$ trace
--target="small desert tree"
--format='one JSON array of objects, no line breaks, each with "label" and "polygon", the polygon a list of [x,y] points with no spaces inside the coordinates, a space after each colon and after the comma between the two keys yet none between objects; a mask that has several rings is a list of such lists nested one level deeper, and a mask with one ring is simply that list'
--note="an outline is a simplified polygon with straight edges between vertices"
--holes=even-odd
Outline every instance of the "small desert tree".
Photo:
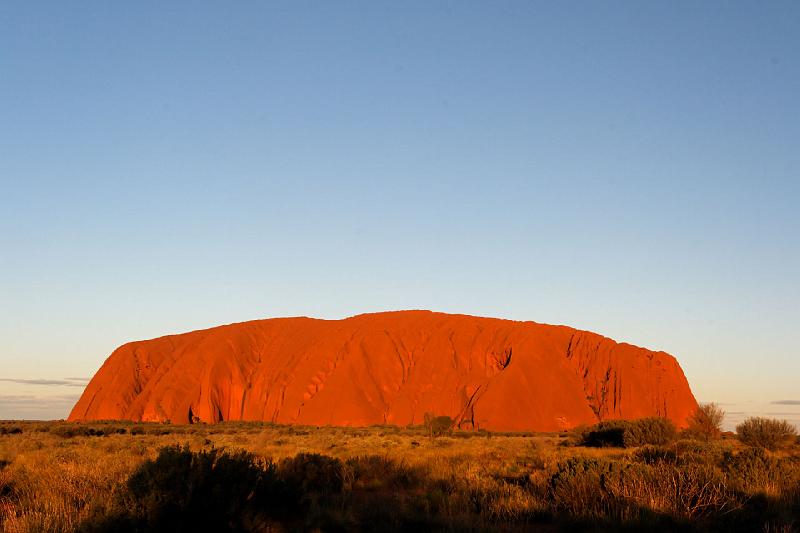
[{"label": "small desert tree", "polygon": [[778,420],[760,417],[752,417],[747,419],[736,427],[737,435],[742,443],[752,446],[761,447],[773,450],[777,449],[794,440],[797,435],[797,428],[785,420]]},{"label": "small desert tree", "polygon": [[454,423],[453,419],[448,416],[436,416],[432,413],[425,413],[424,418],[424,424],[429,436],[431,438],[443,435],[452,431]]},{"label": "small desert tree", "polygon": [[719,438],[722,424],[726,412],[715,403],[707,403],[699,406],[691,416],[688,421],[689,422],[688,433],[693,437],[706,441]]},{"label": "small desert tree", "polygon": [[429,412],[425,412],[424,415],[424,425],[425,429],[427,432],[429,437],[432,437],[432,422],[435,417],[434,413]]}]

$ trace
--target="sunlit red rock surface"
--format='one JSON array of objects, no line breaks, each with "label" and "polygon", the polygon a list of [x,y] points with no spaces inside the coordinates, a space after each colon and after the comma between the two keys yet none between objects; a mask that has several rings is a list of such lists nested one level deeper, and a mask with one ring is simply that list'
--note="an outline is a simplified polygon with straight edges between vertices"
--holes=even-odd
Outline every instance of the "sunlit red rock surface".
[{"label": "sunlit red rock surface", "polygon": [[681,368],[671,355],[620,343],[592,333],[561,326],[422,311],[403,311],[360,315],[342,320],[291,318],[259,320],[125,344],[113,352],[93,378],[69,416],[69,420],[127,419],[136,421],[213,422],[224,420],[259,420],[290,424],[363,426],[384,423],[400,425],[421,423],[425,412],[452,416],[461,426],[499,430],[557,430],[604,419],[666,416],[682,427],[697,405]]}]

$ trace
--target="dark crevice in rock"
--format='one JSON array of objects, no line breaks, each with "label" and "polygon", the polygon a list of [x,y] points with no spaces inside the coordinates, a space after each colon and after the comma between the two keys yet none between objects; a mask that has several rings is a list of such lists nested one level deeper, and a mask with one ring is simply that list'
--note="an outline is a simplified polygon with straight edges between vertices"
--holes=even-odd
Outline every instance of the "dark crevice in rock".
[{"label": "dark crevice in rock", "polygon": [[478,392],[484,387],[479,385],[468,399],[464,409],[460,415],[458,425],[459,429],[477,429],[474,418],[475,416],[474,410],[477,399]]},{"label": "dark crevice in rock", "polygon": [[494,355],[495,362],[501,371],[508,367],[511,361],[513,349],[509,348],[505,350],[501,355]]},{"label": "dark crevice in rock", "polygon": [[503,369],[507,368],[511,361],[512,357],[513,348],[509,347],[504,353],[501,361],[500,364]]}]

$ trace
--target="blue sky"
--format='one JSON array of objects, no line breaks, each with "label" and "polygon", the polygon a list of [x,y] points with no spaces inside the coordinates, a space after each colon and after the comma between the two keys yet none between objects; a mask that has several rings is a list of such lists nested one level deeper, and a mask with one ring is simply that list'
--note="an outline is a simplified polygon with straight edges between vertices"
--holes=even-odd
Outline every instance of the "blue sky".
[{"label": "blue sky", "polygon": [[65,417],[81,383],[65,379],[89,377],[122,342],[249,319],[291,315],[338,318],[369,311],[420,308],[570,325],[677,355],[699,400],[737,404],[800,400],[800,209],[800,6],[795,2],[546,3],[540,2],[257,2],[229,5],[206,3],[4,2],[0,8],[0,376],[0,407],[0,417]]}]

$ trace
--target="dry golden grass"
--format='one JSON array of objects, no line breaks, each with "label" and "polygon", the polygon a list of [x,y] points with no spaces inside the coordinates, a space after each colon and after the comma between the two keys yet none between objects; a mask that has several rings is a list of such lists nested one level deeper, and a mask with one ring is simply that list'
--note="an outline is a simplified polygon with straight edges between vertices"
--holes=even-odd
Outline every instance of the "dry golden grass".
[{"label": "dry golden grass", "polygon": [[[260,458],[277,461],[304,453],[316,453],[343,460],[378,455],[402,467],[424,472],[424,508],[421,512],[436,517],[445,529],[519,529],[534,524],[558,524],[584,520],[592,523],[664,526],[667,530],[675,524],[700,528],[727,515],[746,512],[750,503],[761,497],[771,512],[753,517],[765,531],[794,531],[800,520],[792,514],[800,510],[800,450],[795,448],[768,455],[788,470],[784,478],[765,471],[760,476],[746,472],[738,478],[724,472],[723,456],[735,457],[745,447],[733,440],[703,444],[699,452],[684,444],[666,445],[652,453],[674,453],[673,463],[644,464],[645,451],[613,448],[587,448],[570,446],[567,434],[459,434],[429,439],[422,428],[375,427],[371,428],[297,427],[248,424],[177,426],[111,424],[16,423],[23,433],[0,434],[0,529],[9,533],[74,531],[92,517],[107,515],[131,474],[144,462],[155,458],[163,446],[184,445],[195,451],[211,448],[246,451]],[[90,426],[105,435],[83,435]],[[740,468],[767,468],[748,464]]]}]

